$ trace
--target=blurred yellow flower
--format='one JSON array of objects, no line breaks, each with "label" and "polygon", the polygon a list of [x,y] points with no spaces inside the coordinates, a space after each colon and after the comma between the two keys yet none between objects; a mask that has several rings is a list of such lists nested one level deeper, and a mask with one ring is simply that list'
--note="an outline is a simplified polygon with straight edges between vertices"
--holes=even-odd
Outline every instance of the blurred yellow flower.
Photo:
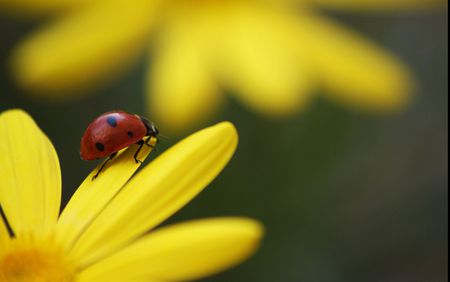
[{"label": "blurred yellow flower", "polygon": [[[196,133],[177,144],[148,165],[135,176],[131,178],[139,166],[132,157],[135,147],[121,152],[111,165],[92,182],[92,173],[85,179],[59,217],[61,193],[61,178],[58,157],[51,143],[27,114],[19,110],[12,110],[0,114],[0,172],[1,176],[0,193],[0,203],[15,237],[10,236],[5,223],[0,216],[0,282],[57,282],[150,281],[155,282],[192,280],[212,274],[230,267],[249,257],[256,249],[263,233],[261,224],[251,219],[239,218],[221,218],[201,220],[166,227],[147,233],[191,200],[221,171],[234,153],[237,143],[237,134],[232,124],[224,122]],[[148,156],[150,149],[146,147],[143,155]]]},{"label": "blurred yellow flower", "polygon": [[29,91],[53,97],[70,95],[104,83],[126,69],[148,49],[151,58],[146,79],[148,108],[155,120],[165,128],[179,129],[206,118],[217,111],[223,101],[221,86],[245,104],[257,111],[270,116],[284,116],[294,113],[309,102],[319,87],[332,99],[371,111],[389,111],[401,109],[407,104],[412,92],[412,78],[407,68],[394,56],[386,52],[365,37],[352,32],[340,24],[321,15],[315,7],[347,8],[352,10],[417,8],[442,5],[443,0],[286,0],[282,1],[264,0],[197,1],[191,0],[166,1],[130,0],[105,1],[67,0],[63,1],[11,0],[0,0],[0,8],[25,14],[65,13],[19,44],[13,54],[12,64],[17,81]]}]

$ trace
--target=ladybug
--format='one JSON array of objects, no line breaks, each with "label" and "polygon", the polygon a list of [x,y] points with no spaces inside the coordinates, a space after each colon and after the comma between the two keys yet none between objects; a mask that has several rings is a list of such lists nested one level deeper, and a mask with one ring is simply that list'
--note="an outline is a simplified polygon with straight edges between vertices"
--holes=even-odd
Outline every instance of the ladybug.
[{"label": "ladybug", "polygon": [[[135,163],[143,163],[138,158],[139,152],[144,144],[153,148],[155,147],[147,142],[153,138],[157,141],[159,132],[153,123],[141,116],[123,111],[112,111],[103,114],[98,117],[92,122],[88,126],[81,140],[80,151],[80,155],[83,160],[94,160],[106,157],[109,157],[103,164],[93,178],[94,179],[98,176],[108,161],[115,157],[119,151],[133,144],[138,144],[139,147],[134,155]],[[145,142],[144,137],[149,137]]]}]

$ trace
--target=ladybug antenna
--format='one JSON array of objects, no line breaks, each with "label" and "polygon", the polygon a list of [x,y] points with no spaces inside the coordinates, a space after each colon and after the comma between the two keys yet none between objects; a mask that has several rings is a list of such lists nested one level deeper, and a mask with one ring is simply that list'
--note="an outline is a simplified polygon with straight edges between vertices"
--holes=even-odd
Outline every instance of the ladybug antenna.
[{"label": "ladybug antenna", "polygon": [[169,139],[170,141],[170,137],[166,135],[160,134],[158,134],[158,138],[168,141]]}]

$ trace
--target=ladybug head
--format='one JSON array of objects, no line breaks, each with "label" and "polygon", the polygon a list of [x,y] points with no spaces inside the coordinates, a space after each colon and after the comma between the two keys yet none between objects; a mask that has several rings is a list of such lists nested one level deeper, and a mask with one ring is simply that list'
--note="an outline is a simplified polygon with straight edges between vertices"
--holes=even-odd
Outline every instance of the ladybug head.
[{"label": "ladybug head", "polygon": [[147,132],[146,136],[152,136],[157,137],[159,133],[159,131],[154,124],[154,123],[141,116],[139,116],[141,120],[145,126],[147,130]]},{"label": "ladybug head", "polygon": [[157,136],[158,136],[159,132],[159,131],[155,125],[153,124],[155,123],[151,123],[150,126],[150,130],[149,134],[151,131],[152,135]]}]

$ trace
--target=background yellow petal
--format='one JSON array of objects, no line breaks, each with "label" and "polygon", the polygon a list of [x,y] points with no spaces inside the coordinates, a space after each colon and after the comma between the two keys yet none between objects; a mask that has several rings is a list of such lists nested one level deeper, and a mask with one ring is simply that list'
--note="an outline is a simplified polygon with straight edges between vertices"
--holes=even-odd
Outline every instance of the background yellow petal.
[{"label": "background yellow petal", "polygon": [[213,79],[207,61],[204,38],[201,28],[207,26],[199,24],[199,18],[188,12],[184,13],[179,12],[171,14],[164,29],[158,33],[162,36],[157,41],[156,50],[153,54],[151,69],[148,75],[147,88],[150,112],[165,131],[173,131],[188,130],[217,111],[224,97]]},{"label": "background yellow petal", "polygon": [[77,90],[84,90],[102,83],[119,72],[124,71],[144,49],[148,42],[148,36],[156,20],[159,1],[133,0],[128,1],[120,0],[118,1],[102,1],[94,3],[63,17],[37,32],[17,47],[13,55],[12,62],[14,73],[19,83],[29,91],[52,96],[65,96]]},{"label": "background yellow petal", "polygon": [[13,230],[18,236],[32,231],[36,234],[41,234],[47,232],[54,227],[59,213],[61,193],[61,177],[58,157],[51,143],[28,114],[20,110],[10,110],[3,112],[0,116],[0,203]]},{"label": "background yellow petal", "polygon": [[279,116],[292,114],[308,102],[313,79],[306,65],[301,65],[293,59],[294,55],[293,51],[287,43],[289,35],[283,30],[283,14],[269,6],[243,1],[245,3],[239,3],[216,5],[207,13],[211,15],[211,34],[216,38],[215,55],[215,60],[221,81],[225,86],[230,87],[240,100],[261,113],[270,115]]},{"label": "background yellow petal", "polygon": [[[379,10],[396,10],[415,9],[419,9],[431,7],[443,7],[448,2],[444,0],[306,0],[309,2],[320,5],[327,8],[333,8],[351,10],[366,10],[370,11]],[[305,0],[299,0],[302,2]]]},{"label": "background yellow petal", "polygon": [[224,270],[241,262],[249,257],[256,250],[263,235],[263,227],[258,222],[249,219],[229,218],[200,220],[164,228],[154,232],[130,246],[84,271],[80,275],[81,279],[88,278],[94,281],[108,281],[116,279],[120,281],[127,281],[134,278],[142,279],[147,278],[153,278],[171,281],[186,281],[201,278]]},{"label": "background yellow petal", "polygon": [[297,19],[297,37],[302,44],[299,44],[299,51],[302,58],[309,58],[316,69],[326,90],[326,94],[338,101],[356,106],[363,109],[378,111],[388,111],[400,109],[407,105],[411,97],[413,85],[412,78],[407,68],[395,57],[384,51],[368,40],[349,31],[339,25],[339,24],[311,14],[303,13]]},{"label": "background yellow petal", "polygon": [[110,254],[157,225],[185,205],[211,182],[227,163],[233,154],[237,145],[237,134],[233,124],[224,122],[198,132],[181,141],[148,165],[133,178],[84,232],[72,250],[72,255],[77,258],[81,265],[85,265],[97,259]]},{"label": "background yellow petal", "polygon": [[[65,208],[60,217],[57,224],[57,233],[59,241],[69,248],[76,240],[84,230],[104,208],[119,191],[135,172],[139,168],[140,164],[136,163],[133,157],[139,145],[132,145],[127,149],[122,151],[112,160],[108,162],[101,173],[96,179],[92,179],[102,164],[99,165],[84,181],[76,191]],[[143,146],[139,154],[139,159],[143,161],[151,153],[151,148],[147,146]],[[155,143],[155,139],[149,142]]]}]

